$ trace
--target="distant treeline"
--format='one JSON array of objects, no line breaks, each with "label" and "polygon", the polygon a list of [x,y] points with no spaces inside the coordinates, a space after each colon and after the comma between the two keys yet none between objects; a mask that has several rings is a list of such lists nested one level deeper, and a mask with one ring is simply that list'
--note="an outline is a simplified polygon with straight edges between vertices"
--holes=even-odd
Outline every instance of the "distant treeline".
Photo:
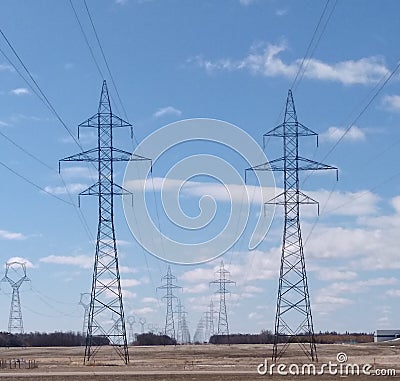
[{"label": "distant treeline", "polygon": [[[13,334],[6,332],[0,332],[0,347],[40,347],[63,346],[67,347],[72,346],[79,346],[85,344],[85,338],[80,333],[70,332],[62,332],[44,333],[36,332],[20,334]],[[103,337],[94,337],[94,345],[108,345],[109,343],[108,339]]]},{"label": "distant treeline", "polygon": [[[228,336],[226,335],[215,335],[211,337],[209,343],[214,344],[270,344],[274,343],[274,334],[270,331],[266,330],[258,334],[232,334]],[[339,333],[334,331],[332,332],[320,332],[315,334],[315,339],[317,344],[331,344],[348,342],[357,343],[373,342],[373,334],[369,333],[349,333],[351,332]],[[299,335],[296,339],[296,341],[305,342],[309,339],[304,335]],[[287,340],[283,337],[279,341],[283,342]]]},{"label": "distant treeline", "polygon": [[[5,332],[0,332],[0,347],[48,347],[55,346],[68,347],[85,345],[85,339],[80,333],[72,332],[64,332],[42,333],[38,332],[19,334],[12,334]],[[225,335],[215,335],[211,337],[209,342],[213,344],[272,344],[274,341],[274,334],[270,331],[266,330],[258,334],[231,334],[229,337]],[[360,343],[373,342],[373,334],[369,333],[356,333],[320,332],[315,334],[316,344],[355,343]],[[164,335],[156,335],[152,333],[138,334],[133,345],[145,346],[152,345],[176,345],[176,340]],[[109,341],[106,337],[94,336],[92,345],[109,345]],[[296,341],[308,341],[307,336],[299,335]],[[281,341],[285,341],[283,337]]]},{"label": "distant treeline", "polygon": [[[83,337],[81,333],[71,332],[65,332],[43,333],[38,332],[19,334],[13,334],[6,332],[0,332],[0,347],[50,347],[55,346],[68,347],[85,345],[85,337]],[[157,335],[150,333],[138,334],[133,345],[176,345],[176,341],[165,335]],[[106,337],[95,336],[93,338],[92,345],[109,345],[109,341]]]},{"label": "distant treeline", "polygon": [[145,333],[137,335],[136,339],[133,345],[145,346],[152,345],[176,345],[176,340],[169,337],[170,336],[162,335],[156,335],[152,333]]}]

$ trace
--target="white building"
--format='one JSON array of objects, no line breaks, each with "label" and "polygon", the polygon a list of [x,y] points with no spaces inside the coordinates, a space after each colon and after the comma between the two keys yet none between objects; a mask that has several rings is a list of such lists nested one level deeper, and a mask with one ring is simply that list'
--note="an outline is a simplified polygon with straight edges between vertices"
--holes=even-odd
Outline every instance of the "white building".
[{"label": "white building", "polygon": [[374,338],[374,342],[379,342],[392,340],[396,339],[400,339],[400,329],[398,330],[377,330],[375,333]]}]

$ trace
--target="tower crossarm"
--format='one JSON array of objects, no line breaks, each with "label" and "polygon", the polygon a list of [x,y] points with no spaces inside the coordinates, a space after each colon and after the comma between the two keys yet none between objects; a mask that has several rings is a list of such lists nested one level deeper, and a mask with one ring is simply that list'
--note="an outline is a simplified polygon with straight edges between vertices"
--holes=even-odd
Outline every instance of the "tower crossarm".
[{"label": "tower crossarm", "polygon": [[318,144],[318,134],[302,124],[298,122],[295,121],[283,123],[273,129],[263,135],[264,145],[265,143],[265,138],[274,137],[285,137],[283,136],[292,137],[296,137],[296,134],[292,132],[285,131],[286,125],[291,124],[297,126],[298,132],[298,136],[302,137],[311,136],[316,136],[317,138],[317,146]]},{"label": "tower crossarm", "polygon": [[108,147],[111,153],[110,157],[106,157],[99,159],[99,149],[97,148],[92,149],[73,155],[64,158],[59,161],[59,166],[61,162],[70,162],[74,161],[81,162],[88,162],[111,161],[116,162],[120,161],[124,162],[133,161],[151,161],[151,159],[145,157],[140,155],[132,154],[130,152],[119,149],[112,147]]},{"label": "tower crossarm", "polygon": [[269,162],[265,163],[252,167],[246,169],[246,171],[284,171],[291,170],[304,171],[308,170],[312,171],[321,170],[335,170],[338,178],[338,168],[333,166],[301,157],[292,157],[288,156],[284,158],[275,159]]}]

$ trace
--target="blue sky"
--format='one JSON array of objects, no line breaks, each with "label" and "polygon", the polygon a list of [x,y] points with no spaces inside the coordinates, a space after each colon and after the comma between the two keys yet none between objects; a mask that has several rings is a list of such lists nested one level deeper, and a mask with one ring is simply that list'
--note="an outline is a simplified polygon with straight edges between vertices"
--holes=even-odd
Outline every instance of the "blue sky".
[{"label": "blue sky", "polygon": [[[400,192],[397,156],[400,140],[399,125],[400,99],[399,72],[394,75],[357,120],[357,116],[372,98],[381,82],[398,63],[400,55],[395,48],[398,44],[400,4],[395,0],[345,1],[330,1],[306,60],[304,72],[293,90],[299,121],[320,134],[319,149],[311,139],[300,142],[302,155],[337,166],[341,172],[338,184],[333,173],[306,175],[302,178],[303,189],[322,204],[320,218],[313,207],[302,208],[302,224],[315,330],[372,331],[379,328],[396,328],[400,311],[400,258],[397,247],[400,224]],[[293,83],[325,5],[324,1],[233,0],[228,1],[87,0],[88,4],[129,121],[134,125],[136,140],[140,142],[164,125],[186,118],[210,118],[224,120],[241,128],[262,146],[262,134],[280,123],[288,89]],[[89,291],[94,250],[92,239],[97,230],[96,199],[83,198],[81,208],[91,232],[86,232],[73,207],[41,191],[1,166],[2,186],[0,229],[1,262],[14,257],[25,259],[30,282],[21,287],[25,331],[81,330],[83,308],[78,305],[80,293]],[[102,82],[68,0],[24,2],[5,0],[1,2],[0,26],[70,131],[76,134],[76,126],[96,112]],[[79,148],[59,121],[43,104],[0,53],[0,131],[53,169],[43,166],[0,135],[0,161],[47,191],[69,202],[63,179],[77,204],[77,193],[93,182],[93,170],[82,165],[62,165],[62,180],[57,172],[59,159],[79,152]],[[261,204],[259,199],[253,201],[249,226],[240,241],[222,257],[235,282],[229,304],[231,331],[257,332],[273,328],[282,228],[282,211],[278,209],[266,239],[253,251],[248,250],[248,239],[258,215],[256,210]],[[147,253],[134,239],[125,220],[122,204],[118,199],[115,212],[126,313],[145,317],[149,323],[163,325],[164,305],[155,289],[166,270],[166,263]],[[208,282],[214,279],[219,264],[218,260],[201,265],[172,267],[184,291],[180,295],[193,333],[213,294]],[[180,234],[170,226],[162,208],[159,185],[176,160],[193,153],[218,155],[231,163],[243,177],[246,165],[227,150],[198,142],[166,157],[153,168],[155,196],[149,195],[150,215],[160,214],[160,227],[165,234]],[[100,68],[108,82],[114,109],[121,117],[125,117],[95,39],[83,3],[75,0],[74,5]],[[182,197],[182,206],[190,216],[198,214],[199,188],[190,183]],[[11,288],[1,283],[0,331],[7,328]],[[224,216],[228,201],[215,190],[215,181],[199,176],[206,193],[213,194]],[[270,140],[265,151],[269,160],[281,156],[281,142]],[[126,130],[116,134],[116,146],[131,150],[133,145]],[[86,133],[81,136],[81,145],[88,150],[96,144],[94,136]],[[15,58],[1,37],[0,48],[15,62]],[[125,167],[119,166],[115,177],[122,182]],[[224,217],[217,214],[215,222],[221,226]],[[278,174],[275,180],[278,188],[283,184]]]}]

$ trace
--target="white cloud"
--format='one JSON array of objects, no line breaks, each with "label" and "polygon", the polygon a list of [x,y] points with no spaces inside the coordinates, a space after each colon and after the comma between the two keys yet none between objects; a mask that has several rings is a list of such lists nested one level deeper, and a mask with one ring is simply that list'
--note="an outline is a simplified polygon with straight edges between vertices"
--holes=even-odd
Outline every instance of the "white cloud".
[{"label": "white cloud", "polygon": [[83,178],[92,180],[94,179],[96,175],[94,172],[93,168],[86,167],[82,166],[69,166],[67,167],[63,167],[62,170],[62,174],[64,178],[72,179],[75,178]]},{"label": "white cloud", "polygon": [[[140,285],[142,283],[139,280],[135,279],[126,279],[122,278],[121,281],[121,287],[132,287]],[[110,280],[111,282],[111,279]]]},{"label": "white cloud", "polygon": [[365,140],[366,136],[363,130],[356,126],[351,126],[349,130],[342,127],[337,127],[333,126],[329,127],[327,131],[320,135],[322,140],[330,141],[335,143],[341,139],[344,141],[360,141]]},{"label": "white cloud", "polygon": [[14,72],[15,70],[11,65],[5,64],[0,64],[0,71],[5,71]]},{"label": "white cloud", "polygon": [[[210,72],[223,70],[232,71],[245,70],[250,72],[255,75],[261,75],[267,77],[283,76],[293,79],[304,59],[299,58],[289,63],[284,62],[279,55],[287,50],[286,44],[282,43],[276,45],[272,44],[262,47],[259,46],[255,48],[244,58],[240,60],[235,60],[228,58],[220,59],[215,61],[207,60],[200,56],[190,59],[189,62],[194,62],[199,66]],[[345,85],[377,83],[381,78],[389,72],[382,57],[373,56],[354,60],[349,60],[332,63],[327,63],[317,59],[311,59],[305,62],[304,77],[317,80],[339,82]]]},{"label": "white cloud", "polygon": [[314,302],[312,304],[312,309],[316,312],[320,312],[324,313],[331,312],[339,308],[353,303],[353,301],[348,298],[321,294],[316,297]]},{"label": "white cloud", "polygon": [[123,288],[122,289],[122,295],[124,299],[133,299],[137,297],[137,293],[133,292],[129,290],[127,290]]},{"label": "white cloud", "polygon": [[121,274],[126,273],[137,273],[137,269],[126,266],[119,266],[119,269]]},{"label": "white cloud", "polygon": [[280,16],[284,16],[288,14],[288,9],[284,8],[286,9],[281,8],[283,9],[277,9],[275,12],[276,15],[282,17]]},{"label": "white cloud", "polygon": [[400,111],[400,95],[385,95],[387,96],[383,97],[382,103],[385,108],[391,111]]},{"label": "white cloud", "polygon": [[71,183],[66,186],[46,186],[44,189],[46,192],[58,195],[70,193],[79,193],[89,187],[88,186],[88,185],[80,183]]},{"label": "white cloud", "polygon": [[386,294],[387,295],[391,297],[400,297],[400,289],[391,289],[387,291]]},{"label": "white cloud", "polygon": [[145,185],[142,180],[133,180],[129,181],[124,185],[127,189],[132,191],[139,190],[145,187],[146,191],[151,192],[155,191],[172,192],[186,196],[197,196],[201,197],[205,195],[212,197],[215,201],[230,201],[242,203],[247,199],[256,204],[262,203],[274,197],[276,192],[273,187],[260,189],[260,187],[250,185],[230,184],[223,184],[212,182],[200,182],[156,177],[151,180],[147,180]]},{"label": "white cloud", "polygon": [[[377,195],[367,190],[363,191],[363,190],[355,192],[340,192],[342,191],[333,192],[325,190],[321,190],[317,191],[305,192],[319,202],[322,207],[321,214],[326,215],[333,215],[356,216],[358,217],[376,214],[379,211],[378,206],[380,199]],[[303,212],[307,212],[306,208]]]},{"label": "white cloud", "polygon": [[239,3],[244,6],[249,6],[255,3],[256,3],[257,0],[239,0]]},{"label": "white cloud", "polygon": [[[156,177],[152,181],[147,181],[145,187],[148,192],[158,191],[167,192],[173,192],[188,197],[192,196],[201,197],[205,195],[212,197],[215,201],[245,203],[248,199],[251,204],[257,205],[271,199],[276,195],[281,193],[284,189],[270,187],[261,189],[258,187],[250,185],[226,184],[190,181],[183,182],[182,180]],[[321,206],[324,206],[323,215],[333,214],[340,215],[359,216],[373,214],[378,211],[377,204],[380,199],[377,195],[369,191],[348,192],[321,190],[309,192],[304,191],[312,197],[319,201]],[[133,180],[127,182],[125,185],[128,190],[134,191],[143,188],[143,180]],[[317,209],[305,208],[303,214],[310,213],[312,217],[317,214]]]},{"label": "white cloud", "polygon": [[16,232],[12,232],[5,230],[0,230],[0,237],[1,239],[12,240],[23,240],[27,238],[28,237],[22,234],[23,233]]},{"label": "white cloud", "polygon": [[94,257],[85,255],[67,256],[61,256],[51,255],[49,256],[43,257],[38,260],[41,262],[46,263],[66,265],[70,265],[79,267],[85,269],[89,269],[93,267],[93,258]]},{"label": "white cloud", "polygon": [[243,289],[245,292],[250,294],[251,293],[260,293],[264,291],[262,288],[251,285],[246,285],[248,286],[243,287]]},{"label": "white cloud", "polygon": [[145,297],[141,299],[142,304],[143,303],[154,304],[158,304],[159,300],[153,297]]},{"label": "white cloud", "polygon": [[[97,142],[97,136],[94,132],[86,131],[81,131],[79,137],[79,141],[83,144],[90,144],[92,143]],[[67,135],[59,139],[63,143],[71,143],[76,144],[76,143],[73,137],[69,135]]]},{"label": "white cloud", "polygon": [[26,95],[30,94],[29,90],[26,88],[18,88],[11,90],[11,93],[15,95]]},{"label": "white cloud", "polygon": [[248,314],[248,318],[251,320],[259,320],[264,318],[265,317],[261,314],[257,312],[252,312]]},{"label": "white cloud", "polygon": [[25,258],[17,256],[13,256],[15,257],[10,257],[6,262],[6,263],[10,263],[15,262],[24,263],[26,268],[34,268],[36,267],[32,262]]},{"label": "white cloud", "polygon": [[324,288],[318,290],[316,294],[315,300],[313,303],[313,309],[319,312],[327,312],[335,310],[338,308],[354,303],[354,301],[349,298],[349,295],[357,293],[368,293],[371,287],[377,287],[391,285],[398,283],[397,278],[391,278],[377,277],[379,278],[374,278],[363,281],[363,280],[351,282],[335,282]]},{"label": "white cloud", "polygon": [[188,286],[183,288],[183,292],[186,293],[201,293],[209,291],[209,285],[206,283],[200,283],[193,286]]},{"label": "white cloud", "polygon": [[146,315],[155,314],[153,313],[157,311],[153,308],[149,307],[145,307],[137,309],[133,309],[129,312],[132,314],[142,315]]},{"label": "white cloud", "polygon": [[347,270],[343,269],[337,269],[330,267],[328,268],[320,268],[314,269],[310,268],[310,271],[316,272],[317,273],[317,277],[321,280],[328,281],[349,280],[355,279],[357,277],[357,273],[354,271]]},{"label": "white cloud", "polygon": [[182,113],[182,111],[171,106],[166,106],[168,107],[159,108],[153,115],[153,117],[158,118],[160,118],[169,115],[176,116],[180,116]]},{"label": "white cloud", "polygon": [[319,313],[324,313],[331,312],[337,309],[354,303],[354,301],[348,296],[355,293],[368,293],[371,287],[375,287],[391,285],[397,283],[397,279],[380,277],[381,278],[374,278],[366,281],[344,282],[339,282],[333,283],[327,287],[318,290],[312,304],[313,310]]},{"label": "white cloud", "polygon": [[184,272],[180,278],[180,279],[189,283],[194,283],[213,280],[217,267],[215,268],[207,268],[209,269],[198,267],[198,268]]},{"label": "white cloud", "polygon": [[[127,246],[131,245],[131,242],[129,241],[117,239],[116,242],[118,246]],[[131,270],[133,270],[132,268]]]}]

